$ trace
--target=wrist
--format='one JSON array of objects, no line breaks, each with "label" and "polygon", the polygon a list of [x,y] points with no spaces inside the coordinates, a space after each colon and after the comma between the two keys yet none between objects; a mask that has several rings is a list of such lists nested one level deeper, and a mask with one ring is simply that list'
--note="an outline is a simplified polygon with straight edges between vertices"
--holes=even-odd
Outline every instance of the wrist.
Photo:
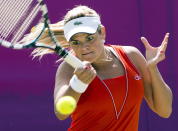
[{"label": "wrist", "polygon": [[157,64],[148,64],[147,66],[150,72],[151,71],[157,71],[158,69]]},{"label": "wrist", "polygon": [[80,80],[79,80],[77,76],[75,75],[74,74],[69,83],[71,88],[76,92],[79,93],[84,93],[86,90],[88,86],[89,85],[84,83]]}]

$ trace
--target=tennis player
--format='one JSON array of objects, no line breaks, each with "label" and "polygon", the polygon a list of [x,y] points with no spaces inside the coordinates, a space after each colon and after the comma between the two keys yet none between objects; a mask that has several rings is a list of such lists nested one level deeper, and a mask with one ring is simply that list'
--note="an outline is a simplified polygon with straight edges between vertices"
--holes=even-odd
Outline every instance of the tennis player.
[{"label": "tennis player", "polygon": [[[100,20],[100,16],[92,9],[86,6],[78,6],[67,12],[63,21],[53,25],[59,27],[55,32],[63,32],[64,35],[61,35],[57,38],[63,43],[67,43],[73,54],[81,60],[85,66],[74,69],[68,64],[66,62],[62,62],[57,70],[54,95],[54,104],[63,96],[69,95],[74,97],[77,102],[77,109],[71,114],[72,122],[68,130],[71,131],[85,131],[83,130],[92,131],[137,131],[139,118],[140,107],[143,99],[145,99],[150,109],[163,118],[167,118],[171,115],[172,109],[172,94],[171,90],[162,77],[156,65],[165,59],[165,53],[168,43],[169,33],[166,34],[160,46],[158,47],[152,47],[146,39],[142,36],[141,40],[146,49],[146,60],[139,50],[132,46],[110,45],[105,43],[106,34],[105,29]],[[56,115],[60,120],[64,120],[70,116],[68,115],[63,115],[55,111]],[[38,55],[39,51],[36,51],[35,55]],[[43,42],[47,39],[41,39]]]}]

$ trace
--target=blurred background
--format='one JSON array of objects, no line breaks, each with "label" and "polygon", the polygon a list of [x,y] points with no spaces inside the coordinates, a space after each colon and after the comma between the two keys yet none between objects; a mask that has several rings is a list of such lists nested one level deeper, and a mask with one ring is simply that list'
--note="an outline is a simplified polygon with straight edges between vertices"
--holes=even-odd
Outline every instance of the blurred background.
[{"label": "blurred background", "polygon": [[[151,0],[147,1],[139,0],[111,0],[67,0],[63,1],[59,0],[46,0],[49,10],[49,14],[52,24],[62,19],[67,11],[77,5],[86,5],[96,10],[100,14],[103,25],[106,27],[107,36],[106,43],[111,44],[129,45],[137,47],[144,55],[145,49],[140,40],[141,35],[142,36],[146,37],[153,46],[159,46],[166,32],[170,32],[170,37],[168,47],[166,53],[166,60],[162,62],[158,65],[161,73],[163,77],[172,90],[174,95],[173,108],[173,113],[169,119],[164,119],[159,117],[148,108],[144,100],[143,102],[140,115],[139,131],[178,131],[177,120],[178,122],[178,87],[177,89],[178,81],[178,56],[177,52],[178,46],[178,0]],[[44,56],[42,60],[34,59],[33,61],[31,55],[30,57],[31,50],[25,50],[17,51],[0,47],[0,131],[37,131],[41,130],[46,131],[52,130],[53,131],[66,131],[70,124],[70,118],[66,120],[62,121],[59,120],[55,117],[53,103],[53,93],[55,77],[55,73],[59,64],[55,62],[58,58],[57,54]]]}]

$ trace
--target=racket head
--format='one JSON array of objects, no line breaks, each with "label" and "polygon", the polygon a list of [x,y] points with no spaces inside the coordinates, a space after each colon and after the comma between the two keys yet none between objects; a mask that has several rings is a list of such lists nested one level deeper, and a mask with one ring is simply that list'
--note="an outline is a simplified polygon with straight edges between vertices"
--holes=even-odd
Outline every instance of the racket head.
[{"label": "racket head", "polygon": [[[48,20],[47,13],[47,9],[44,4],[42,0],[14,0],[8,1],[0,0],[1,5],[0,6],[0,16],[1,14],[0,21],[0,43],[2,46],[9,47],[16,49],[26,48],[35,47],[35,43],[44,31],[46,27],[45,27]],[[34,25],[38,25],[35,28],[34,30]],[[34,32],[32,33],[29,32]]]},{"label": "racket head", "polygon": [[[0,0],[0,30],[0,44],[6,47],[10,48],[19,49],[35,47],[47,48],[52,50],[56,52],[59,55],[64,58],[64,60],[74,67],[81,66],[82,64],[79,59],[70,54],[64,49],[60,46],[58,41],[49,27],[50,22],[48,18],[48,11],[46,6],[42,0]],[[43,43],[37,43],[38,40],[45,30],[46,29],[47,29],[51,38],[53,45],[46,45]],[[32,26],[37,25],[35,28]]]}]

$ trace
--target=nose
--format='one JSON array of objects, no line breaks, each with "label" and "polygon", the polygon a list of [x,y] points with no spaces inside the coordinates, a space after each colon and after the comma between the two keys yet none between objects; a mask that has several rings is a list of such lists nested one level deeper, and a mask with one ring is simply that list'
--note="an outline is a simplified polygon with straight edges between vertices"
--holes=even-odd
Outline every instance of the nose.
[{"label": "nose", "polygon": [[90,46],[90,43],[88,42],[83,43],[81,45],[81,49],[84,50],[88,50]]}]

